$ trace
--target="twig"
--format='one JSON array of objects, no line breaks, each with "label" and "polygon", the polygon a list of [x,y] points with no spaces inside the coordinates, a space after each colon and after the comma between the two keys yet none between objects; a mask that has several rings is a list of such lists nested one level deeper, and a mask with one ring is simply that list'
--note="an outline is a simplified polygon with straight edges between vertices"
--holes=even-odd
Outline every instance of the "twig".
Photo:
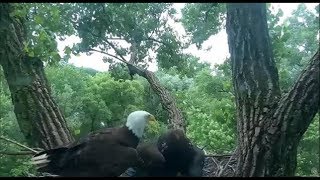
[{"label": "twig", "polygon": [[219,165],[213,157],[212,159],[214,163],[215,163],[217,168],[219,167]]},{"label": "twig", "polygon": [[160,40],[155,39],[151,37],[149,37],[144,40],[147,40],[154,41],[155,42],[166,45],[167,46],[169,46],[169,44]]},{"label": "twig", "polygon": [[0,139],[2,139],[6,141],[10,142],[24,148],[29,150],[35,153],[37,153],[39,152],[35,150],[22,144],[15,141],[9,139],[2,136],[0,136]]},{"label": "twig", "polygon": [[235,169],[232,167],[234,166],[228,165],[233,171],[235,174]]},{"label": "twig", "polygon": [[231,158],[232,160],[234,156],[237,152],[237,149],[235,149],[232,155],[229,159],[227,163],[223,168],[219,174],[218,176],[220,177],[224,171],[228,168],[229,162],[230,164]]},{"label": "twig", "polygon": [[224,154],[220,155],[205,155],[205,157],[229,157],[233,155],[231,154]]},{"label": "twig", "polygon": [[[116,53],[120,58],[117,57],[117,59],[125,63],[127,63],[127,60],[123,57],[119,51],[115,46],[114,44],[108,41],[108,38],[105,38],[102,40],[105,41],[110,47],[111,45],[112,50],[113,48]],[[89,33],[93,36],[99,38],[103,38],[103,37],[100,36],[93,33],[91,30],[87,29],[82,29],[82,31],[85,31]],[[98,52],[100,51],[96,50],[94,51]],[[114,55],[111,57],[115,57]],[[102,53],[102,51],[99,52]]]},{"label": "twig", "polygon": [[0,151],[0,155],[34,155],[35,153],[30,151],[26,151],[14,152],[10,152],[2,151],[1,153]]}]

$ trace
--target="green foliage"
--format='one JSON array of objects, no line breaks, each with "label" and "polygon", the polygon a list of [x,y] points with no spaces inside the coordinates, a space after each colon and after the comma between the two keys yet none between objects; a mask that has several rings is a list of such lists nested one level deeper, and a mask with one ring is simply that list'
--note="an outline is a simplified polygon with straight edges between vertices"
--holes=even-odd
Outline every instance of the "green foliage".
[{"label": "green foliage", "polygon": [[156,74],[156,75],[159,79],[161,84],[169,90],[172,91],[182,91],[190,88],[193,84],[193,80],[194,79],[183,76],[185,77],[179,77],[179,75],[178,74],[172,75],[170,75],[160,71],[159,70]]},{"label": "green foliage", "polygon": [[[87,114],[86,116],[90,124],[94,120],[98,124],[103,123],[108,126],[112,126],[119,121],[123,123],[126,116],[131,112],[135,110],[143,109],[142,103],[143,99],[142,100],[143,86],[139,82],[126,80],[124,81],[118,81],[113,78],[107,73],[99,73],[92,77],[88,83],[85,94],[83,96],[84,102],[84,107],[83,111]],[[87,124],[83,124],[83,127],[88,127]]]},{"label": "green foliage", "polygon": [[91,76],[89,73],[88,69],[78,68],[71,65],[60,65],[56,66],[47,67],[45,72],[50,83],[53,97],[57,102],[60,109],[63,112],[66,119],[69,127],[73,130],[73,134],[76,135],[80,133],[78,131],[81,125],[81,121],[83,120],[85,115],[83,111],[84,108],[83,103],[83,96],[85,93],[85,89],[87,85],[87,82]]},{"label": "green foliage", "polygon": [[196,44],[197,47],[200,48],[202,43],[206,40],[211,36],[218,33],[220,31],[225,18],[225,5],[221,3],[188,3],[182,10],[182,17],[181,21],[188,34],[191,34],[192,38],[191,41]]},{"label": "green foliage", "polygon": [[[175,14],[175,10],[172,8],[170,3],[89,3],[80,3],[78,4],[67,4],[66,6],[68,10],[65,12],[65,16],[72,17],[73,25],[82,41],[72,48],[73,52],[85,52],[89,54],[94,50],[102,51],[106,56],[106,60],[112,64],[116,60],[118,61],[119,59],[129,61],[129,59],[125,59],[126,56],[135,51],[134,63],[140,63],[147,67],[147,63],[152,61],[151,51],[159,50],[158,54],[165,53],[174,56],[178,56],[180,44],[173,31],[167,24],[167,19]],[[108,49],[114,51],[114,53],[109,53]]]},{"label": "green foliage", "polygon": [[319,24],[317,20],[319,17],[319,15],[314,13],[307,9],[304,4],[300,4],[296,10],[294,10],[292,16],[285,19],[283,24],[279,24],[279,20],[284,13],[280,10],[273,15],[269,9],[268,14],[268,21],[270,36],[272,41],[274,57],[278,67],[280,80],[280,86],[283,92],[287,92],[297,78],[304,66],[305,67],[309,60],[314,54],[318,48],[319,40],[317,36],[319,33]]},{"label": "green foliage", "polygon": [[296,174],[302,176],[319,176],[320,169],[319,165],[320,159],[320,140],[319,129],[320,131],[319,112],[315,117],[313,121],[304,135],[302,140],[300,142],[298,150],[297,163],[297,167]]},{"label": "green foliage", "polygon": [[[235,109],[234,98],[231,92],[231,85],[228,90],[226,84],[231,83],[231,79],[227,79],[222,76],[213,76],[211,71],[209,69],[205,69],[198,74],[195,78],[195,84],[192,89],[191,87],[186,94],[180,94],[179,99],[184,99],[178,103],[186,113],[188,128],[188,134],[192,140],[201,145],[206,147],[206,150],[217,153],[232,151],[235,146],[235,131],[236,133]],[[219,87],[224,88],[226,89],[219,89]]]},{"label": "green foliage", "polygon": [[[24,141],[24,137],[20,131],[13,111],[13,107],[8,87],[8,85],[5,80],[3,72],[1,66],[0,68],[0,125],[0,136],[10,137],[12,139],[22,142]],[[10,156],[4,155],[0,153],[0,177],[7,176],[24,176],[26,172],[32,172],[35,170],[29,165],[27,160],[29,156],[21,158],[14,156]],[[0,139],[0,152],[14,152],[20,149],[16,145],[7,142]]]},{"label": "green foliage", "polygon": [[56,38],[65,35],[70,35],[74,33],[73,29],[70,23],[66,23],[67,19],[61,18],[61,12],[64,12],[65,7],[61,4],[50,3],[52,4],[44,3],[23,3],[19,4],[13,4],[15,9],[11,14],[11,16],[22,19],[24,19],[25,34],[26,40],[24,43],[24,50],[29,56],[33,57],[37,57],[47,62],[52,63],[56,63],[62,59],[58,53]]},{"label": "green foliage", "polygon": [[128,68],[125,64],[121,63],[112,63],[114,64],[110,64],[109,69],[109,70],[111,77],[112,77],[116,80],[126,80],[130,79],[130,76],[128,72]]},{"label": "green foliage", "polygon": [[164,33],[161,38],[162,39],[163,39],[162,43],[158,49],[157,50],[157,61],[160,67],[167,69],[168,69],[173,66],[176,66],[181,67],[182,64],[184,60],[182,56],[181,49],[181,45],[177,38],[172,34],[170,33]]},{"label": "green foliage", "polygon": [[170,56],[170,54],[164,54],[158,54],[158,56],[159,68],[166,73],[171,74],[176,74],[180,76],[186,76],[190,78],[195,76],[198,72],[205,68],[209,66],[209,63],[204,62],[199,62],[200,59],[190,54],[184,54],[174,57]]}]

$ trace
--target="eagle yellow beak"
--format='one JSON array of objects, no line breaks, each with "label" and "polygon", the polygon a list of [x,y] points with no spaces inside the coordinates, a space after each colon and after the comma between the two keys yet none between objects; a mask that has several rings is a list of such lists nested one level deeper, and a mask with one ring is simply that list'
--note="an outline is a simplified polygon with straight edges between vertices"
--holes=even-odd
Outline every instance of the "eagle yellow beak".
[{"label": "eagle yellow beak", "polygon": [[150,115],[148,119],[149,124],[151,122],[157,123],[155,122],[157,122],[154,116],[152,115]]},{"label": "eagle yellow beak", "polygon": [[160,125],[153,115],[150,115],[147,120],[148,125],[147,128],[148,130],[146,131],[153,133],[157,132],[157,134],[160,130],[161,125],[160,127]]}]

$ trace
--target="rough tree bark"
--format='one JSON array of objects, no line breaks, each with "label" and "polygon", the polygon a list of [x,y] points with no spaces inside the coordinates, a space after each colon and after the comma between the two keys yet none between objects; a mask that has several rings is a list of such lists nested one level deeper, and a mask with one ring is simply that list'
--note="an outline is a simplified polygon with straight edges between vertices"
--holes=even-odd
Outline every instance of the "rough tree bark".
[{"label": "rough tree bark", "polygon": [[27,56],[23,50],[23,43],[26,39],[26,36],[23,18],[12,17],[8,14],[14,10],[13,4],[1,3],[0,6],[0,63],[4,71],[5,77],[8,83],[16,117],[21,130],[25,137],[29,145],[39,147],[46,149],[52,148],[69,142],[73,140],[73,138],[70,133],[63,115],[52,97],[44,71],[43,64],[40,59]]},{"label": "rough tree bark", "polygon": [[278,72],[273,58],[266,17],[266,5],[261,3],[249,4],[241,4],[235,3],[227,5],[227,27],[228,41],[231,59],[233,82],[235,92],[237,112],[238,144],[238,159],[237,176],[293,176],[295,172],[296,166],[297,147],[300,140],[307,129],[319,108],[319,51],[316,53],[289,92],[290,93],[280,95]]},{"label": "rough tree bark", "polygon": [[161,85],[158,79],[153,72],[147,70],[143,70],[145,71],[145,76],[144,76],[148,81],[149,82],[151,87],[154,91],[160,98],[162,106],[168,113],[169,117],[168,123],[175,129],[180,129],[184,131],[186,130],[184,118],[180,109],[178,108],[174,98],[171,94],[165,87],[161,86]]}]

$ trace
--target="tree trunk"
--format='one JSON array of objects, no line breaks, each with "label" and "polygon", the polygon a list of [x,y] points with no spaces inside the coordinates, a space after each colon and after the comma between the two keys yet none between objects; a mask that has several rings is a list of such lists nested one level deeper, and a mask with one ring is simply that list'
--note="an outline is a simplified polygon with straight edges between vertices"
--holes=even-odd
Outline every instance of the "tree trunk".
[{"label": "tree trunk", "polygon": [[266,13],[266,5],[261,3],[253,4],[240,4],[236,3],[227,5],[227,29],[229,48],[231,56],[232,73],[235,92],[237,112],[238,146],[238,159],[237,176],[293,176],[295,172],[297,151],[297,146],[302,136],[308,127],[319,108],[319,53],[317,52],[306,69],[288,94],[281,96],[280,91],[278,74],[272,54],[271,44],[268,32]]},{"label": "tree trunk", "polygon": [[12,101],[14,106],[14,111],[19,125],[29,145],[41,147],[47,149],[68,143],[73,140],[68,128],[67,127],[66,122],[55,101],[52,99],[51,94],[44,71],[43,65],[40,59],[27,56],[23,50],[23,43],[26,38],[25,27],[24,27],[22,18],[10,17],[9,15],[14,9],[11,4],[1,3],[0,6],[0,30],[1,34],[0,39],[0,63],[4,71],[5,77],[8,83],[11,94]]},{"label": "tree trunk", "polygon": [[160,100],[163,108],[167,111],[169,119],[168,120],[169,128],[180,129],[184,132],[186,131],[185,123],[181,110],[178,108],[174,98],[168,90],[161,85],[158,79],[153,72],[149,71],[145,69],[141,69],[132,63],[136,62],[136,57],[135,46],[132,46],[131,51],[132,49],[132,54],[129,62],[122,61],[127,64],[129,71],[129,73],[131,77],[135,74],[137,74],[145,78],[146,78],[154,92],[160,97]]}]

